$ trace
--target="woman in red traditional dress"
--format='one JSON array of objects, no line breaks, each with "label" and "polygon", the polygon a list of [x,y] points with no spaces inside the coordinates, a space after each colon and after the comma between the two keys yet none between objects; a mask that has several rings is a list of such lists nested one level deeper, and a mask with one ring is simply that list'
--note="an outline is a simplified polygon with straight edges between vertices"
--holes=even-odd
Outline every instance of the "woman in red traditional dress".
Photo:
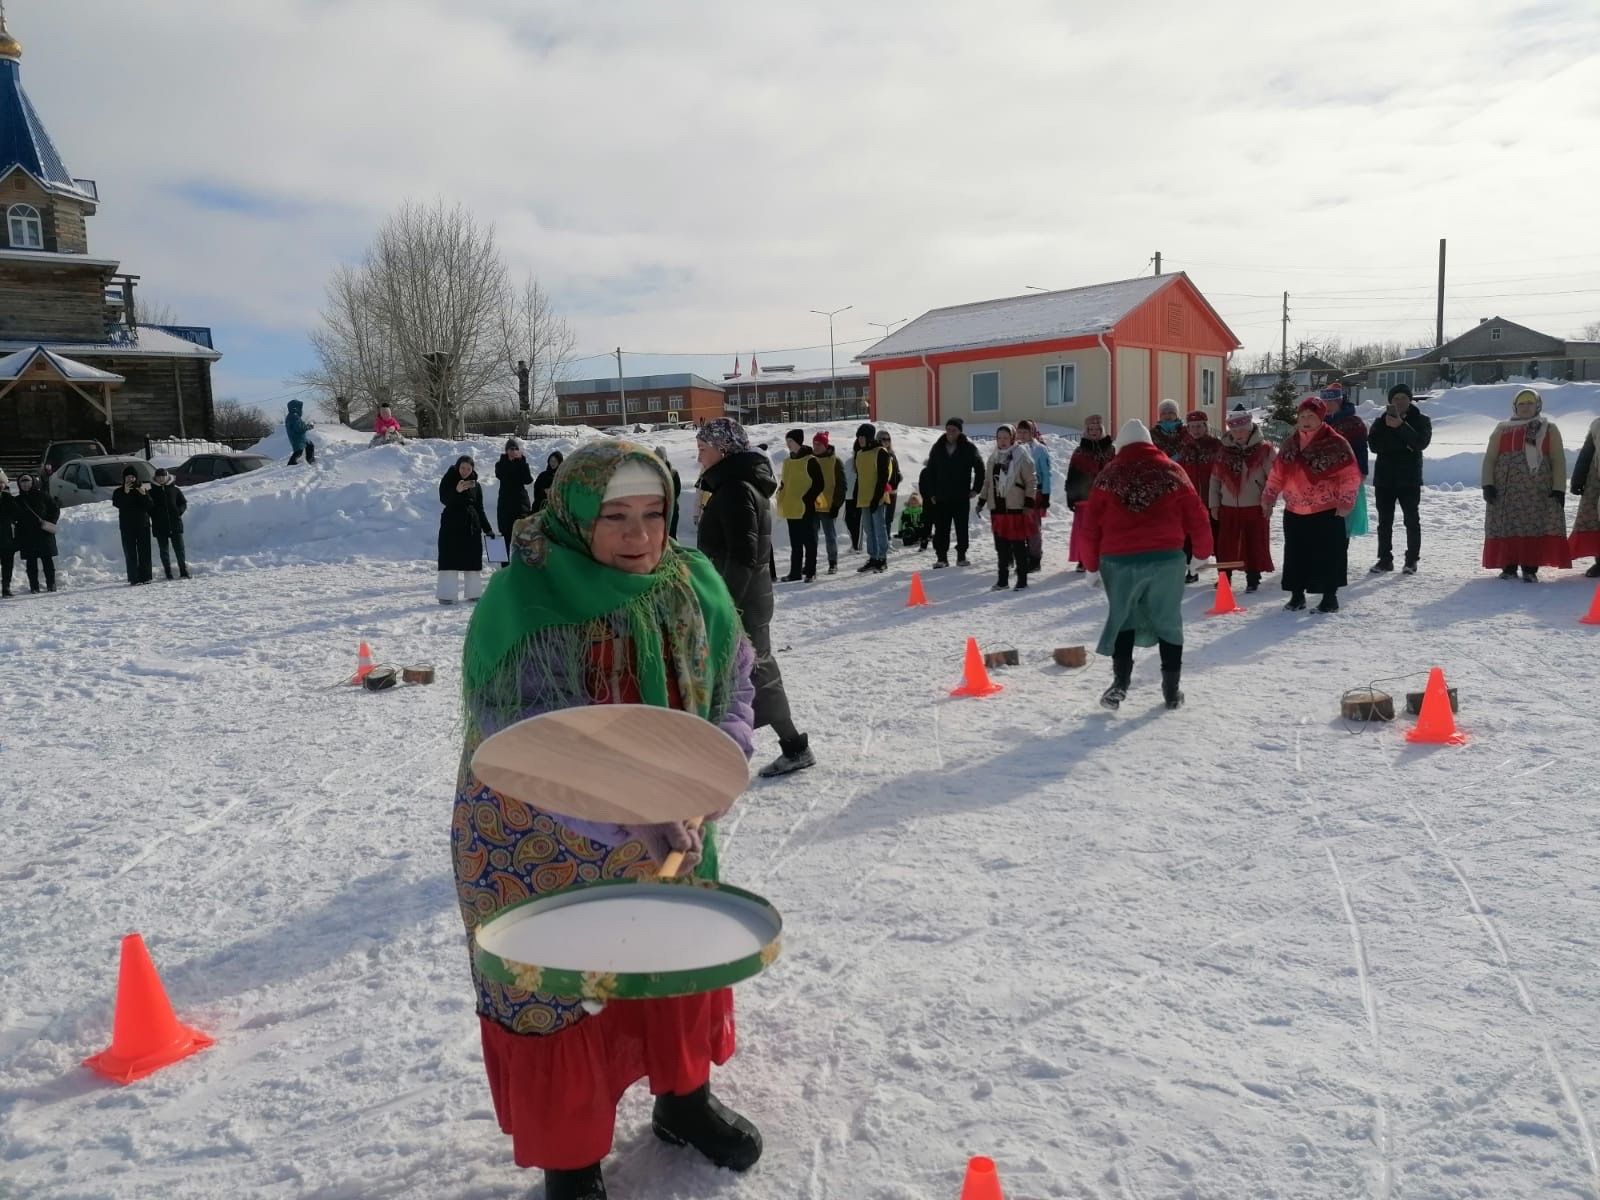
[{"label": "woman in red traditional dress", "polygon": [[1308,396],[1299,406],[1296,431],[1287,436],[1271,469],[1262,503],[1263,512],[1269,516],[1281,494],[1285,500],[1283,589],[1291,593],[1287,611],[1304,611],[1307,591],[1322,592],[1318,613],[1338,612],[1337,590],[1347,584],[1348,542],[1345,520],[1355,503],[1361,477],[1350,443],[1323,422],[1325,410],[1322,400]]},{"label": "woman in red traditional dress", "polygon": [[1250,413],[1241,410],[1230,414],[1227,420],[1228,437],[1223,440],[1210,477],[1208,503],[1218,534],[1215,550],[1217,562],[1243,562],[1247,592],[1257,592],[1263,574],[1275,569],[1270,546],[1270,526],[1262,503],[1271,467],[1276,457],[1276,449],[1266,441]]},{"label": "woman in red traditional dress", "polygon": [[1070,460],[1066,483],[1066,501],[1073,520],[1069,544],[1069,560],[1074,562],[1079,573],[1086,572],[1082,532],[1084,523],[1079,514],[1081,506],[1088,500],[1096,478],[1117,453],[1113,438],[1105,434],[1102,417],[1090,414],[1084,421],[1082,436]]},{"label": "woman in red traditional dress", "polygon": [[1565,459],[1559,430],[1542,415],[1542,397],[1533,389],[1522,389],[1513,399],[1513,417],[1499,424],[1491,436],[1482,466],[1482,491],[1487,506],[1482,566],[1501,569],[1501,579],[1516,579],[1519,567],[1523,580],[1535,583],[1540,566],[1571,567],[1572,558],[1567,538],[1564,504],[1566,489]]}]

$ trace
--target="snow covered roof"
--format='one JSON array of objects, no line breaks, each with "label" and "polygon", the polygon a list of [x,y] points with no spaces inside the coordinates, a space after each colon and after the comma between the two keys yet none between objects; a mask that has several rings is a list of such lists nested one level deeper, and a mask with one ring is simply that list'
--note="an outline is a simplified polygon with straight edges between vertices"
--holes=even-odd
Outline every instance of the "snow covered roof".
[{"label": "snow covered roof", "polygon": [[[646,376],[625,377],[622,381],[627,391],[648,391],[680,388],[684,389],[693,388],[720,391],[723,385],[690,373],[678,373]],[[610,393],[618,391],[618,376],[605,377],[557,382],[555,386],[555,393],[561,396]]]},{"label": "snow covered roof", "polygon": [[[100,357],[114,356],[120,358],[149,356],[202,358],[213,362],[223,357],[220,352],[152,326],[142,326],[131,332],[124,327],[118,327],[118,336],[103,342],[54,342],[46,344],[47,349],[60,354]],[[0,353],[29,348],[38,343],[11,339],[0,339]]]},{"label": "snow covered roof", "polygon": [[855,359],[862,362],[922,354],[1018,343],[1105,332],[1178,276],[1170,275],[1144,277],[1053,292],[1036,293],[932,310],[875,344]]},{"label": "snow covered roof", "polygon": [[857,383],[867,379],[869,374],[867,368],[851,365],[840,365],[835,372],[825,368],[820,369],[767,371],[762,370],[753,375],[743,375],[736,377],[725,377],[721,386],[726,389],[768,385],[825,383],[836,377],[841,382]]},{"label": "snow covered roof", "polygon": [[42,358],[62,378],[75,383],[122,384],[124,377],[77,361],[54,352],[42,345],[36,345],[7,355],[0,359],[0,382],[14,381],[22,377]]},{"label": "snow covered roof", "polygon": [[67,192],[87,200],[95,199],[90,189],[72,177],[21,84],[20,65],[15,59],[0,59],[0,175],[20,166],[51,190]]}]

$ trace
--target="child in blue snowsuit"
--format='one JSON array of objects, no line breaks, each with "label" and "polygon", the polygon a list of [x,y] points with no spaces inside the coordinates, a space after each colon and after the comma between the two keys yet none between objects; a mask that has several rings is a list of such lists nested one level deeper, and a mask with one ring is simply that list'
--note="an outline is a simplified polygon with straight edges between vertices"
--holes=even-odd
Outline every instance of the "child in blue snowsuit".
[{"label": "child in blue snowsuit", "polygon": [[314,445],[307,437],[308,432],[315,425],[303,419],[303,402],[299,400],[290,400],[287,405],[287,414],[285,420],[285,427],[292,449],[289,465],[296,465],[303,453],[308,463],[315,463],[315,452]]}]

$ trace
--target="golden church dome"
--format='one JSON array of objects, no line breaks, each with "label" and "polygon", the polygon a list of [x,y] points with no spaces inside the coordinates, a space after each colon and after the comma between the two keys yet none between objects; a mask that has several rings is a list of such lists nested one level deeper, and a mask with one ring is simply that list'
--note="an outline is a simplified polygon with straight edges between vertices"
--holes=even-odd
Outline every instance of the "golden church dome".
[{"label": "golden church dome", "polygon": [[22,57],[22,44],[6,30],[3,24],[0,24],[0,58],[18,60]]}]

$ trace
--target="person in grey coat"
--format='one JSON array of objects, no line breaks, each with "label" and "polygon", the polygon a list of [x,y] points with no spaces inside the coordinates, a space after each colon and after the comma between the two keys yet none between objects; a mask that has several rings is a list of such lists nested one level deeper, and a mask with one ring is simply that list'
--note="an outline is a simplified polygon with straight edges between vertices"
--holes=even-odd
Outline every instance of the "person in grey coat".
[{"label": "person in grey coat", "polygon": [[780,670],[772,652],[770,627],[774,611],[774,587],[768,565],[771,554],[771,499],[778,488],[767,454],[751,448],[743,427],[729,418],[715,418],[697,432],[702,489],[710,494],[701,512],[697,547],[708,557],[729,589],[755,653],[755,727],[770,726],[779,737],[781,756],[759,772],[766,778],[790,774],[816,765],[808,736],[795,727]]}]

